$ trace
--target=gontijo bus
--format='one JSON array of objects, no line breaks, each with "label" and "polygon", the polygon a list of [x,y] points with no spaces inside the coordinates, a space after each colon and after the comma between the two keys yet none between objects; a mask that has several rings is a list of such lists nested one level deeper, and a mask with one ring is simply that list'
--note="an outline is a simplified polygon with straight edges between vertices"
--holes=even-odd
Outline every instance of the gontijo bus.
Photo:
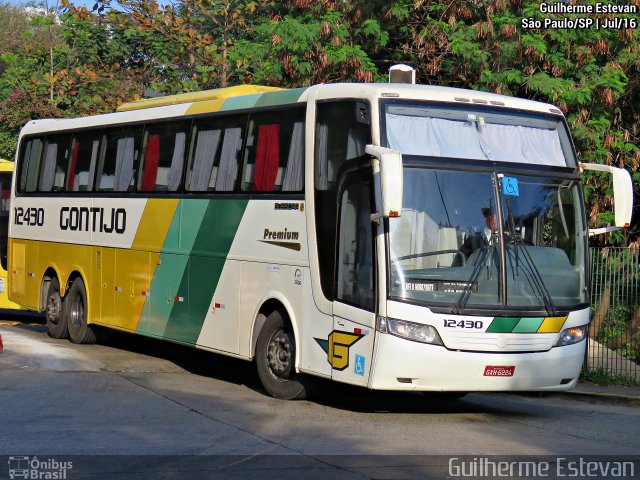
[{"label": "gontijo bus", "polygon": [[247,85],[123,104],[116,113],[74,119],[30,121],[21,131],[10,221],[10,298],[31,309],[46,311],[49,335],[79,343],[94,342],[99,325],[158,338],[254,361],[267,392],[286,399],[303,398],[313,375],[376,389],[436,391],[563,390],[575,385],[584,356],[589,312],[587,281],[587,230],[580,179],[582,168],[600,168],[613,172],[617,225],[629,223],[631,182],[624,170],[578,164],[562,111],[551,105],[481,92],[410,84],[330,84],[287,90]]}]

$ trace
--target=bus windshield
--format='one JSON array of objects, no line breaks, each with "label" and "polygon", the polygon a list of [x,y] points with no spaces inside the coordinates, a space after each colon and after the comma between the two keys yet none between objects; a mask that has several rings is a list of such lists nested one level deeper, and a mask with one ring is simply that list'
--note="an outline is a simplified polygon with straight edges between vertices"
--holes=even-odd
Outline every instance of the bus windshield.
[{"label": "bus windshield", "polygon": [[[577,183],[569,180],[519,176],[517,180],[519,190],[517,196],[505,195],[493,186],[503,178],[493,172],[463,172],[440,169],[409,167],[404,170],[404,189],[402,217],[390,219],[389,251],[390,255],[390,294],[392,298],[450,307],[451,313],[462,313],[466,307],[545,310],[552,316],[556,307],[576,306],[587,301],[585,291],[585,238]],[[503,258],[506,268],[501,267]]]}]

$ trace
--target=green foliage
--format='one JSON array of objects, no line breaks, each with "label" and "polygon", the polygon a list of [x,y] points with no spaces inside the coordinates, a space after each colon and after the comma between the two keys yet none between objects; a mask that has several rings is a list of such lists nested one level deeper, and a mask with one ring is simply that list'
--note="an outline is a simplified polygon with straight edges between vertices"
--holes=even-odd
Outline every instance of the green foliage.
[{"label": "green foliage", "polygon": [[0,158],[5,159],[13,159],[14,157],[15,150],[17,146],[17,137],[13,131],[4,128],[0,128]]},{"label": "green foliage", "polygon": [[629,333],[634,315],[639,305],[620,304],[610,307],[606,318],[599,330],[596,339],[600,343],[607,346],[613,347],[618,354],[636,363],[640,364],[640,338],[632,338]]},{"label": "green foliage", "polygon": [[617,373],[613,373],[606,369],[601,367],[595,369],[591,369],[581,372],[580,381],[593,383],[597,385],[608,386],[613,385],[632,386],[636,386],[640,385],[634,378],[628,375]]},{"label": "green foliage", "polygon": [[17,137],[16,132],[29,120],[33,118],[51,118],[61,116],[57,109],[49,104],[47,100],[34,95],[29,92],[15,88],[5,101],[0,102],[0,158],[9,159],[14,159]]},{"label": "green foliage", "polygon": [[[625,248],[606,248],[599,250],[593,250],[591,255],[592,315],[593,321],[600,326],[596,331],[590,331],[596,341],[628,359],[636,363],[640,363],[640,338],[637,330],[640,299],[637,288],[640,283],[640,265],[637,253]],[[594,318],[597,311],[601,318]],[[603,311],[601,303],[608,307]],[[608,298],[602,297],[608,294]]]}]

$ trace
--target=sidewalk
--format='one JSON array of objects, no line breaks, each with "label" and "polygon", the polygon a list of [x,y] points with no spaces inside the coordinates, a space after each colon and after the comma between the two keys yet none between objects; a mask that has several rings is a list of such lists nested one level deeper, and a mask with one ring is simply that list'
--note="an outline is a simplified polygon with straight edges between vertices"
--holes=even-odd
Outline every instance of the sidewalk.
[{"label": "sidewalk", "polygon": [[608,403],[617,405],[640,406],[640,386],[624,386],[614,385],[608,386],[598,385],[588,382],[579,382],[574,389],[560,393],[563,395],[573,396],[600,403]]}]

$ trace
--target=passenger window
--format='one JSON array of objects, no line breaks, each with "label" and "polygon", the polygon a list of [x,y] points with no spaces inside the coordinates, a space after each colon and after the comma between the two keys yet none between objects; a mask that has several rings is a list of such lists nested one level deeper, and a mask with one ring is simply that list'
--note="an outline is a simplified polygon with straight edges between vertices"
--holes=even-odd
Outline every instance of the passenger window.
[{"label": "passenger window", "polygon": [[196,122],[193,131],[193,145],[189,170],[187,177],[187,190],[195,192],[215,191],[226,192],[234,190],[238,174],[239,158],[239,152],[242,146],[246,117],[226,117],[228,118],[209,119]]},{"label": "passenger window", "polygon": [[100,132],[88,132],[74,135],[71,146],[71,158],[66,179],[66,190],[70,192],[83,192],[90,191],[93,186],[93,182],[100,151],[101,139],[102,136]]},{"label": "passenger window", "polygon": [[60,191],[64,190],[65,176],[67,172],[70,157],[71,135],[54,136],[47,137],[44,149],[44,157],[39,182],[39,190],[43,192]]},{"label": "passenger window", "polygon": [[251,117],[245,153],[245,162],[243,174],[242,190],[247,191],[265,192],[284,191],[302,191],[304,184],[304,109],[299,109],[257,114]]},{"label": "passenger window", "polygon": [[20,173],[20,192],[35,192],[38,184],[38,174],[43,151],[43,139],[39,138],[33,138],[26,142],[22,155],[22,169]]},{"label": "passenger window", "polygon": [[180,189],[184,162],[189,123],[187,122],[164,124],[153,124],[146,127],[145,132],[145,141],[143,165],[138,187],[139,191],[146,192],[175,192]]},{"label": "passenger window", "polygon": [[126,127],[109,130],[106,134],[106,147],[96,181],[97,191],[131,192],[134,188],[134,180],[136,176],[137,166],[140,154],[140,147],[142,135],[142,127]]}]

